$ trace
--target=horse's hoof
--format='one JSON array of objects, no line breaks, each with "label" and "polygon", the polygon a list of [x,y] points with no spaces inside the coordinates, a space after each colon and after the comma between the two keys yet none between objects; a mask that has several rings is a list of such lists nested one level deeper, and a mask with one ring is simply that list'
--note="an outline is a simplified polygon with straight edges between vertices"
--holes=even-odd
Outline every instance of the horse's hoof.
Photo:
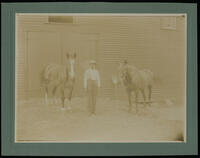
[{"label": "horse's hoof", "polygon": [[91,113],[90,116],[93,117],[97,114],[95,113]]},{"label": "horse's hoof", "polygon": [[68,109],[69,112],[72,113],[72,109]]}]

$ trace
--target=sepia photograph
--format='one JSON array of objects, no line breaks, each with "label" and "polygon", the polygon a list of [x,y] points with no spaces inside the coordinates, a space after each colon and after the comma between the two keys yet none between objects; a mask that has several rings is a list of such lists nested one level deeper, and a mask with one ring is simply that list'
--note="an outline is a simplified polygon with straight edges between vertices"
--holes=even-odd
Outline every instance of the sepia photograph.
[{"label": "sepia photograph", "polygon": [[15,111],[15,143],[24,143],[45,142],[52,143],[73,142],[77,143],[86,142],[107,143],[167,142],[186,142],[186,108],[187,42],[187,25],[187,14],[128,14],[72,13],[15,13],[15,19],[16,23],[15,28]]}]

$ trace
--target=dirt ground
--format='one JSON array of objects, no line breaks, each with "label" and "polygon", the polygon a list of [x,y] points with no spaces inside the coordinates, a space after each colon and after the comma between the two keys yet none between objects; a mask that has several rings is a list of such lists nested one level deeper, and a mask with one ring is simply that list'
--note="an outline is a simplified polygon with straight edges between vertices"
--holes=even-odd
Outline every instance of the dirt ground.
[{"label": "dirt ground", "polygon": [[71,105],[73,111],[63,110],[62,111],[60,103],[56,104],[53,103],[48,105],[45,104],[43,99],[32,99],[28,101],[22,101],[17,104],[16,121],[16,140],[22,142],[30,141],[31,142],[42,141],[53,142],[57,141],[62,142],[146,142],[169,141],[183,141],[184,133],[184,123],[185,115],[184,105],[179,105],[169,101],[170,100],[157,103],[153,103],[151,106],[144,107],[143,105],[139,105],[139,111],[136,115],[135,109],[133,104],[133,112],[128,113],[128,100],[115,100],[107,98],[98,98],[96,108],[96,115],[92,116],[88,113],[87,98],[73,98]]}]

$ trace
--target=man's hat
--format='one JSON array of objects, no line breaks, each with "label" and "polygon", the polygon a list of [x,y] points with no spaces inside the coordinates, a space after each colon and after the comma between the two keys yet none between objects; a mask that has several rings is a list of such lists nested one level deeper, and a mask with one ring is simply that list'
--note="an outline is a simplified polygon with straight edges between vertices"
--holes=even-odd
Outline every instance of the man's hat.
[{"label": "man's hat", "polygon": [[94,60],[92,60],[88,63],[91,64],[96,64],[96,61]]}]

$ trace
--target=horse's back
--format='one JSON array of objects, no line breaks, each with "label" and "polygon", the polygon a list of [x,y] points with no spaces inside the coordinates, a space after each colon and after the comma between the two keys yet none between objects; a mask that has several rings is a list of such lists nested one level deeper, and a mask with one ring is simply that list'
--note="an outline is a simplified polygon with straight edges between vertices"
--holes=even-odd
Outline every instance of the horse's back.
[{"label": "horse's back", "polygon": [[131,73],[132,82],[137,85],[137,86],[139,89],[143,89],[148,86],[153,84],[153,72],[147,69],[141,70],[140,70],[137,68],[133,66],[132,66],[130,67],[129,68],[130,73],[131,71],[130,75]]},{"label": "horse's back", "polygon": [[140,72],[142,77],[144,81],[145,86],[149,86],[153,84],[153,72],[147,69],[142,70]]},{"label": "horse's back", "polygon": [[132,85],[137,88],[139,89],[143,89],[145,86],[144,82],[145,84],[144,78],[141,74],[140,70],[137,68],[133,66],[129,66],[128,69],[129,73],[131,77]]},{"label": "horse's back", "polygon": [[64,80],[66,77],[67,76],[66,69],[64,66],[55,64],[50,64],[46,66],[44,71],[44,75],[46,79],[51,80],[49,81],[54,80],[54,81],[57,80]]}]

